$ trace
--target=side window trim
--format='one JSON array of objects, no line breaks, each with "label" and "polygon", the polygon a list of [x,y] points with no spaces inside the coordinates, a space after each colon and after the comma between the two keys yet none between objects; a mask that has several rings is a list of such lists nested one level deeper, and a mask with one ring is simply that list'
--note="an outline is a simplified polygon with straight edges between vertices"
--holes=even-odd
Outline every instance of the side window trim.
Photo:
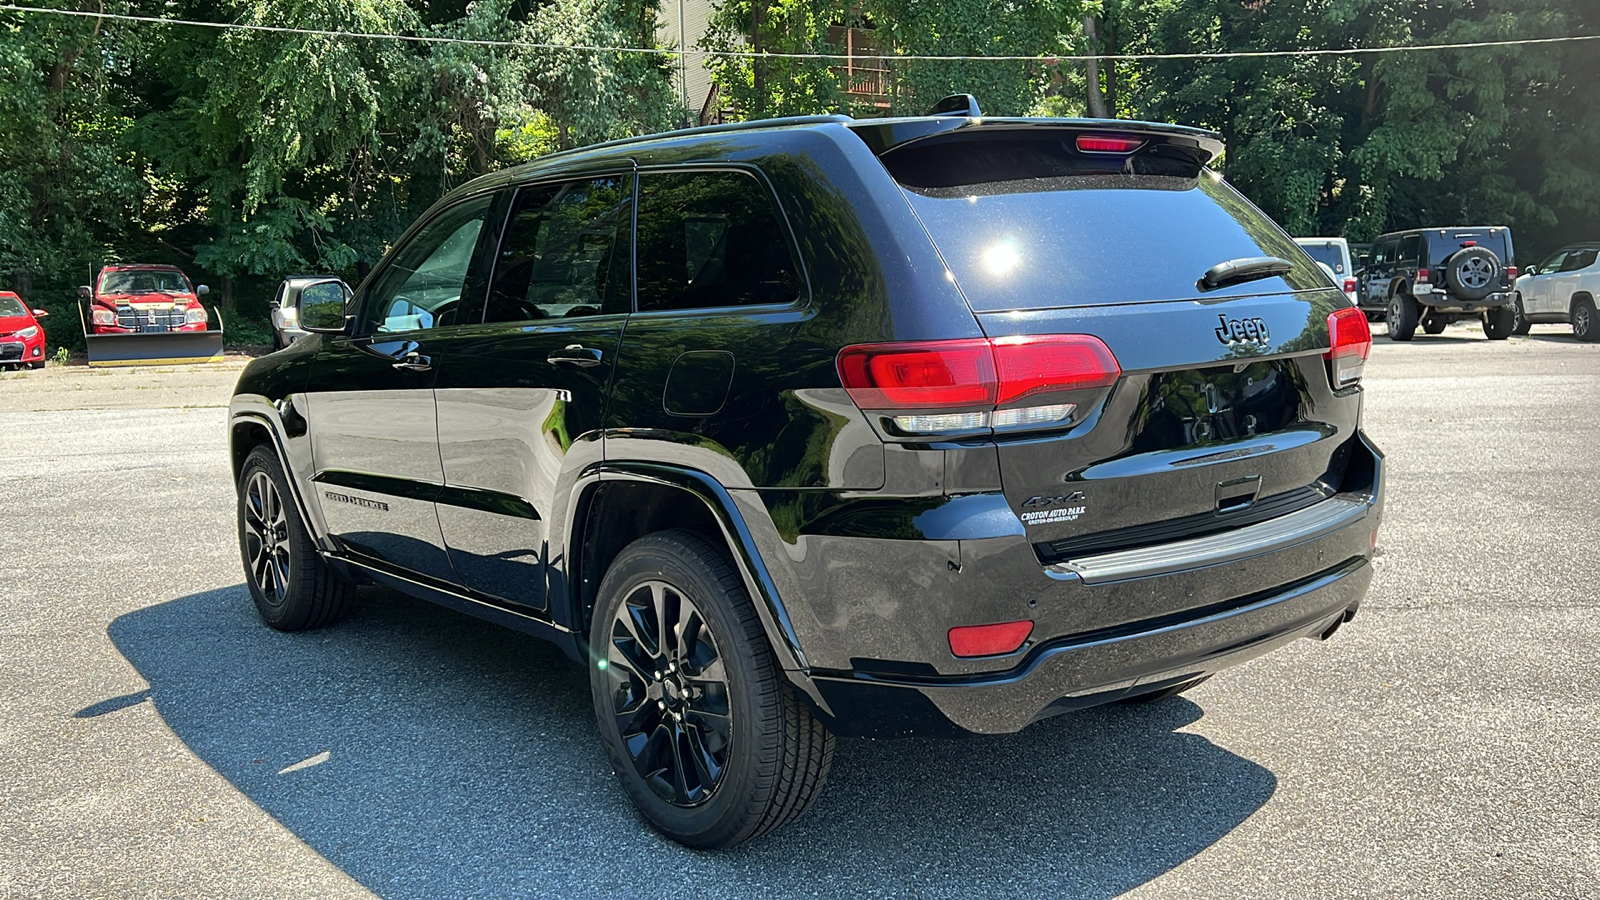
[{"label": "side window trim", "polygon": [[[806,308],[812,303],[813,295],[809,274],[799,247],[799,241],[788,214],[767,174],[757,164],[720,162],[712,164],[658,165],[637,167],[633,208],[633,316],[644,318],[676,318],[686,316],[711,316],[736,314],[753,310],[769,311]],[[677,310],[660,310],[640,311],[638,304],[638,214],[641,203],[644,177],[653,174],[682,174],[737,172],[755,177],[775,213],[798,278],[798,296],[793,300],[783,302],[705,307]]]},{"label": "side window trim", "polygon": [[[456,203],[441,207],[420,218],[405,230],[375,268],[363,279],[348,308],[359,327],[352,337],[361,338],[414,335],[439,330],[433,328],[386,332],[367,327],[366,317],[371,296],[398,257],[397,250],[407,245],[421,232],[438,219],[461,206],[494,194],[496,190],[484,190],[459,199]],[[469,262],[463,293],[480,289],[486,302],[488,281],[484,277],[484,255],[488,246],[486,239],[489,232],[497,233],[503,228],[506,209],[503,197],[493,196],[485,213],[484,225],[480,231]],[[452,329],[481,322],[484,302],[476,304],[477,316],[475,321],[456,321],[445,327]]]}]

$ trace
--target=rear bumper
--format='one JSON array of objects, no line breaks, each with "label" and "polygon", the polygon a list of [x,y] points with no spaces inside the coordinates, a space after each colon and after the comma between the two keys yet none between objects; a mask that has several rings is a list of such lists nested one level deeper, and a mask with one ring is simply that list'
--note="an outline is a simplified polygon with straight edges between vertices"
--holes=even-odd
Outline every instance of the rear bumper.
[{"label": "rear bumper", "polygon": [[[1141,548],[1082,556],[1042,567],[1031,545],[1021,536],[939,542],[842,540],[814,547],[827,564],[823,593],[810,593],[806,608],[790,607],[812,667],[805,685],[830,728],[847,735],[995,733],[1015,732],[1037,719],[1146,692],[1238,664],[1299,637],[1324,635],[1354,614],[1372,580],[1371,556],[1382,511],[1383,456],[1358,432],[1342,493],[1299,511],[1229,531]],[[1023,620],[1035,622],[1031,641],[1007,656],[966,659],[951,656],[946,635],[951,626]],[[805,613],[827,613],[826,629]],[[960,565],[946,565],[942,555],[954,550]]]},{"label": "rear bumper", "polygon": [[1504,291],[1492,293],[1478,301],[1466,301],[1439,290],[1425,290],[1419,285],[1415,290],[1414,295],[1422,306],[1441,312],[1474,313],[1509,305],[1513,302],[1514,292]]},{"label": "rear bumper", "polygon": [[831,728],[845,735],[1011,733],[1049,716],[1150,691],[1229,668],[1302,637],[1320,636],[1353,616],[1371,581],[1372,569],[1366,558],[1358,558],[1303,582],[1182,621],[1154,624],[1145,630],[1061,639],[1035,646],[1021,664],[1008,671],[979,676],[923,678],[854,673],[814,679]]}]

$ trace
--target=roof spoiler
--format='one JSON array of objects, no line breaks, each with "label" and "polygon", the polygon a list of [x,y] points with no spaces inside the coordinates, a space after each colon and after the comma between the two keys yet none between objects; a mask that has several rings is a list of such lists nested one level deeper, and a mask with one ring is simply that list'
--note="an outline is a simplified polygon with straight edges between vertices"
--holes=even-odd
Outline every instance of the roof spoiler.
[{"label": "roof spoiler", "polygon": [[1183,149],[1201,165],[1207,165],[1223,153],[1224,145],[1219,133],[1193,127],[1128,120],[1098,119],[976,117],[976,102],[972,101],[973,114],[955,110],[939,112],[948,105],[971,100],[971,95],[955,95],[940,102],[928,116],[887,119],[867,119],[851,120],[844,123],[878,156],[914,143],[966,131],[988,134],[1004,131],[1039,133],[1048,130],[1075,133],[1093,132],[1145,138],[1152,144],[1159,143]]}]

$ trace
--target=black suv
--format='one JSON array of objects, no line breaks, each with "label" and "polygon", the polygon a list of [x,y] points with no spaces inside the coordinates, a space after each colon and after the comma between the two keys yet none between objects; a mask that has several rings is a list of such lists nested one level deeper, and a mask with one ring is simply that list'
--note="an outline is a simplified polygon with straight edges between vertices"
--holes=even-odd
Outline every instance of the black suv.
[{"label": "black suv", "polygon": [[1367,322],[1283,232],[1205,166],[1223,148],[1214,133],[1158,124],[952,116],[867,120],[818,116],[696,129],[570,151],[465,184],[421,217],[347,302],[301,303],[302,340],[247,367],[231,404],[231,459],[238,486],[238,529],[250,593],[269,625],[295,631],[334,621],[357,583],[377,583],[548,638],[588,669],[600,735],[623,787],[653,826],[691,847],[728,846],[793,820],[820,792],[837,735],[1012,733],[1041,718],[1108,701],[1160,699],[1299,637],[1326,637],[1354,614],[1368,587],[1381,507],[1381,456],[1360,430]]},{"label": "black suv", "polygon": [[1382,235],[1374,242],[1357,277],[1359,305],[1372,316],[1383,314],[1391,340],[1410,341],[1419,325],[1429,336],[1441,333],[1451,323],[1462,318],[1481,318],[1485,335],[1492,340],[1505,340],[1517,326],[1513,287],[1517,276],[1510,228],[1469,226],[1413,230]]}]

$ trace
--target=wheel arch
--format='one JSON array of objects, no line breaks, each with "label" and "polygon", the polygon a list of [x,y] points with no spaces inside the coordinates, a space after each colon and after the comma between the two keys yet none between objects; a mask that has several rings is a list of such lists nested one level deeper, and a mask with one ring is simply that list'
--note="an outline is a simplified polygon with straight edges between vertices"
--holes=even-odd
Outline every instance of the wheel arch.
[{"label": "wheel arch", "polygon": [[726,488],[710,476],[697,470],[655,463],[608,463],[589,473],[579,488],[567,539],[568,562],[565,585],[551,584],[569,604],[574,634],[585,637],[601,580],[609,564],[626,545],[643,535],[670,528],[688,529],[726,547],[756,607],[764,631],[781,667],[792,676],[808,667],[788,613],[742,513]]},{"label": "wheel arch", "polygon": [[295,470],[282,426],[276,415],[277,410],[263,400],[259,405],[264,405],[269,412],[247,406],[241,408],[240,397],[236,397],[230,417],[228,435],[231,477],[236,486],[245,461],[252,450],[261,445],[270,446],[283,467],[293,503],[310,533],[312,540],[323,550],[328,550],[327,529],[318,509],[308,502],[301,474]]},{"label": "wheel arch", "polygon": [[1594,296],[1589,290],[1577,290],[1569,297],[1568,306],[1568,316],[1570,317],[1576,306],[1582,300],[1587,300],[1592,306],[1596,305]]}]

